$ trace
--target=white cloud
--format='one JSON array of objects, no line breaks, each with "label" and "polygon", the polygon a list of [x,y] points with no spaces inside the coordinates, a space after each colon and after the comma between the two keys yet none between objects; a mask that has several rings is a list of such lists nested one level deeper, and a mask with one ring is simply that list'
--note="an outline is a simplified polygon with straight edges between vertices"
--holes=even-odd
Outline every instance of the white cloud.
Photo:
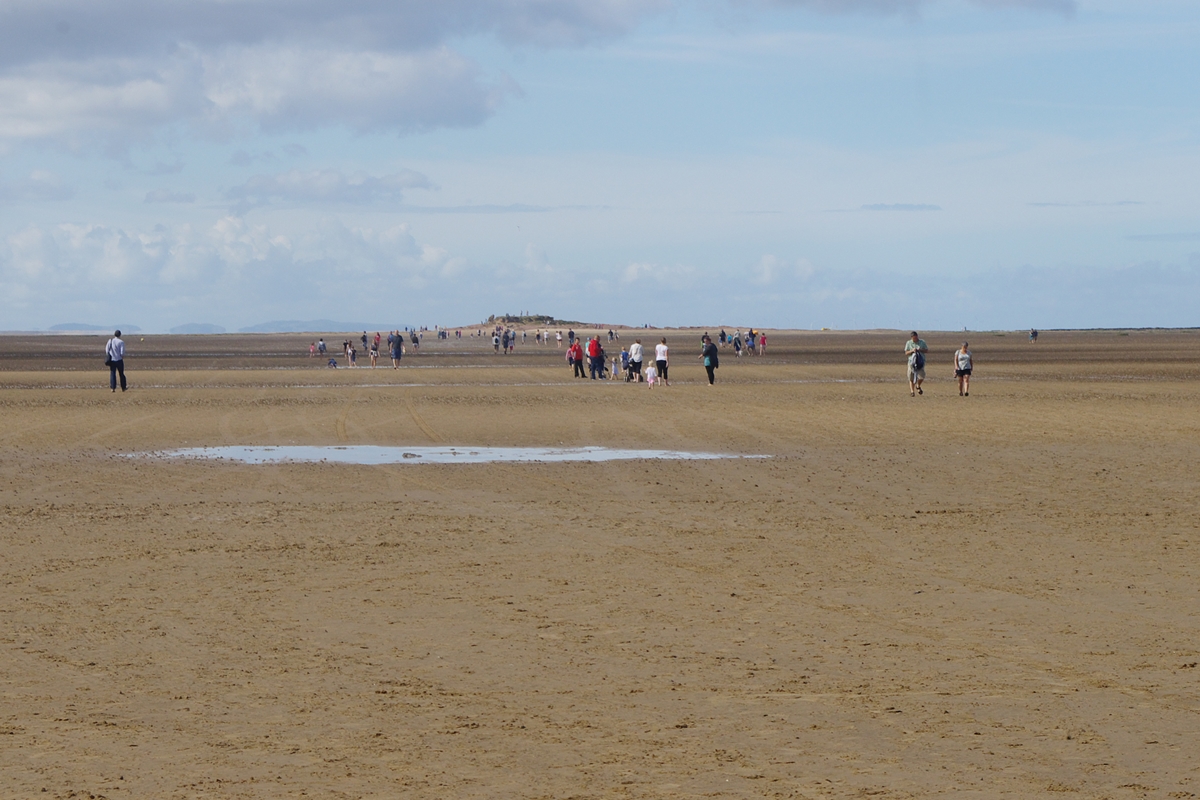
[{"label": "white cloud", "polygon": [[223,52],[204,58],[204,98],[209,122],[218,126],[239,119],[251,119],[268,131],[309,129],[337,123],[359,131],[382,129],[413,131],[445,126],[468,126],[482,123],[515,87],[505,81],[489,82],[483,78],[476,64],[446,47],[396,54],[365,51],[316,50],[310,47],[261,47]]},{"label": "white cloud", "polygon": [[761,286],[770,286],[782,283],[807,280],[813,276],[815,267],[806,259],[783,259],[770,254],[765,254],[754,267],[752,271],[752,282]]},{"label": "white cloud", "polygon": [[649,262],[631,262],[624,269],[621,275],[621,283],[636,286],[648,284],[677,290],[701,290],[701,277],[694,266],[682,264],[665,265]]},{"label": "white cloud", "polygon": [[336,170],[301,171],[294,169],[277,175],[256,175],[243,184],[225,191],[226,198],[238,202],[241,210],[275,201],[308,203],[367,204],[384,201],[401,202],[404,190],[415,188],[433,188],[428,178],[419,172],[407,170],[377,177],[363,174],[346,175]]},{"label": "white cloud", "polygon": [[158,189],[147,192],[144,203],[181,203],[186,204],[195,202],[196,196],[191,193],[175,192],[165,189]]},{"label": "white cloud", "polygon": [[24,179],[11,183],[0,183],[0,203],[68,200],[74,196],[75,192],[74,188],[63,183],[59,177],[46,171],[35,170]]},{"label": "white cloud", "polygon": [[[751,0],[757,4],[790,7],[810,8],[819,12],[835,14],[853,13],[897,14],[901,13],[916,14],[923,6],[935,4],[938,0]],[[1073,14],[1078,6],[1076,0],[969,0],[971,4],[986,9],[996,10],[1008,8],[1020,8],[1038,11],[1049,11],[1067,14]]]},{"label": "white cloud", "polygon": [[424,289],[449,272],[469,272],[467,263],[443,249],[416,241],[407,224],[378,229],[348,226],[329,218],[288,233],[229,215],[200,228],[190,225],[128,229],[96,223],[25,227],[0,241],[0,283],[10,290],[3,302],[11,305],[15,298],[40,307],[63,308],[122,299],[141,308],[162,303],[194,304],[198,314],[219,298],[220,307],[242,305],[240,320],[254,322],[262,307],[276,301],[282,309],[321,298],[350,297],[363,292],[368,305],[388,295],[371,289]]},{"label": "white cloud", "polygon": [[902,212],[927,211],[942,211],[941,206],[931,204],[895,203],[876,203],[862,205],[860,210],[869,211],[898,211]]},{"label": "white cloud", "polygon": [[238,130],[245,122],[269,130],[294,130],[341,124],[357,130],[405,131],[478,124],[489,116],[505,95],[517,90],[505,78],[485,77],[475,63],[446,44],[466,36],[491,35],[513,44],[567,46],[622,35],[648,15],[669,8],[672,0],[350,0],[341,2],[252,0],[175,2],[164,0],[112,0],[102,3],[79,0],[4,0],[0,16],[0,139],[57,139],[82,146],[98,131],[123,144],[177,122],[218,131]]}]

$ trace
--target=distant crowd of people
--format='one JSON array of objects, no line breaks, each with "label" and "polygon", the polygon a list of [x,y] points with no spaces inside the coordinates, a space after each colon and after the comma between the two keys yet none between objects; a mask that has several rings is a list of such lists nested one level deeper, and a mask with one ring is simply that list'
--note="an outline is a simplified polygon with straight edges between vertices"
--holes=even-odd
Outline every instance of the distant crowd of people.
[{"label": "distant crowd of people", "polygon": [[[574,377],[644,383],[653,389],[656,385],[669,386],[670,349],[664,336],[655,344],[652,363],[646,363],[646,351],[640,338],[610,357],[597,333],[585,342],[570,328],[566,334],[566,359]],[[746,354],[762,356],[766,352],[767,334],[751,328],[744,333],[739,328],[730,334],[722,328],[715,343],[707,332],[701,338],[698,360],[703,361],[709,386],[714,385],[721,348],[731,348],[736,359]],[[904,347],[910,396],[923,395],[928,349],[926,342],[914,330]],[[125,346],[119,329],[105,345],[105,365],[110,368],[110,390],[115,393],[118,383],[123,392],[128,389],[124,366]],[[390,331],[386,337],[386,346],[394,369],[399,367],[406,350],[406,340],[417,353],[427,328]],[[973,363],[973,355],[966,340],[953,354],[953,372],[960,396],[969,397]],[[491,333],[494,353],[515,353],[518,331],[503,325],[496,325]],[[384,339],[379,331],[372,338],[364,331],[359,339],[373,369],[377,365]],[[327,343],[320,338],[309,346],[309,357],[327,359],[327,367],[338,368],[337,358],[329,356]],[[537,346],[547,346],[552,339],[560,349],[564,342],[563,332],[538,329],[533,334]],[[356,368],[359,352],[352,339],[342,341],[341,351],[347,365]],[[434,326],[437,339],[450,339],[450,330]],[[611,344],[620,340],[620,332],[609,328],[606,340]],[[1029,343],[1038,342],[1038,330],[1030,329]],[[522,344],[528,342],[528,330],[519,333]],[[453,332],[456,339],[463,339],[462,328]],[[483,337],[483,329],[477,329],[471,336]]]}]

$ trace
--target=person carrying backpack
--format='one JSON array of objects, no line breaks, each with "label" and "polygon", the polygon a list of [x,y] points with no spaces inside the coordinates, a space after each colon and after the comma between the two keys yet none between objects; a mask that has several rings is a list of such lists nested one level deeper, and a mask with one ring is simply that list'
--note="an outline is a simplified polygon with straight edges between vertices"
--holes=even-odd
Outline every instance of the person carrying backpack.
[{"label": "person carrying backpack", "polygon": [[908,379],[910,387],[910,396],[914,397],[918,394],[924,394],[921,386],[925,377],[925,356],[928,352],[927,344],[919,337],[917,332],[913,331],[909,342],[906,343],[904,351],[907,358],[908,371]]}]

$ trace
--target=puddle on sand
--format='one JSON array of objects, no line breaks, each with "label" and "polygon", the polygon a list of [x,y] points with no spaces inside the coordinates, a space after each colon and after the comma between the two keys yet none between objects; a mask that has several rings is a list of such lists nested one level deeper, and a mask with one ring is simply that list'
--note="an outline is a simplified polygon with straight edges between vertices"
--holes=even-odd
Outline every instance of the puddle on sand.
[{"label": "puddle on sand", "polygon": [[222,459],[252,464],[321,462],[366,465],[409,463],[458,463],[467,464],[509,462],[563,462],[580,461],[593,462],[636,459],[687,460],[706,460],[736,458],[767,458],[761,455],[745,456],[729,454],[660,450],[615,449],[600,447],[564,448],[501,447],[394,447],[362,445],[358,446],[237,446],[190,448],[158,452],[151,455],[171,458]]}]

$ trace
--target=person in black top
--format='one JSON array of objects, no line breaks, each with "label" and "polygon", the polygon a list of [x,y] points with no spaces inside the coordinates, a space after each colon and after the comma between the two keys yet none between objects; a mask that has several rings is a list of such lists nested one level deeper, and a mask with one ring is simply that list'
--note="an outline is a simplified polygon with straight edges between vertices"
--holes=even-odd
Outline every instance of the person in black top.
[{"label": "person in black top", "polygon": [[703,338],[704,343],[702,352],[699,358],[703,360],[708,378],[708,382],[710,386],[714,384],[715,374],[714,376],[715,369],[719,367],[718,358],[718,348],[712,341],[710,337],[706,334]]}]

